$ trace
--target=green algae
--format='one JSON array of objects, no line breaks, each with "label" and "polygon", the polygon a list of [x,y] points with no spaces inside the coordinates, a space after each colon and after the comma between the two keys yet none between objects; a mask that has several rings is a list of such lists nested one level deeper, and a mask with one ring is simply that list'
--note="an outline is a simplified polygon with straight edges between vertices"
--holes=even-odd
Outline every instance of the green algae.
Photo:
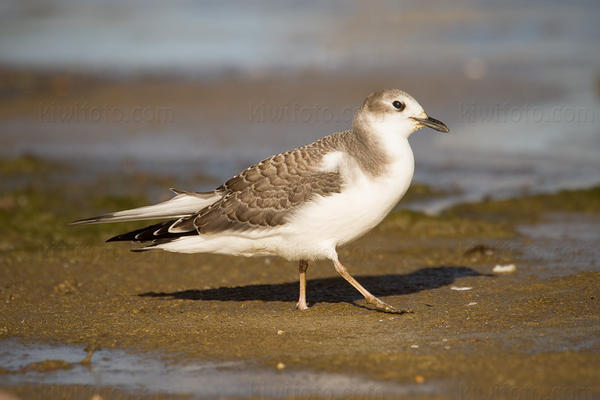
[{"label": "green algae", "polygon": [[404,196],[402,200],[404,204],[444,197],[451,195],[455,195],[459,193],[458,189],[450,190],[443,189],[431,186],[423,183],[417,182],[413,182]]},{"label": "green algae", "polygon": [[73,198],[66,187],[52,189],[35,185],[28,187],[4,191],[0,197],[0,235],[2,239],[0,250],[23,248],[44,248],[67,245],[74,245],[102,240],[103,237],[117,233],[122,230],[139,227],[139,223],[126,223],[119,226],[111,225],[98,225],[82,227],[77,229],[69,225],[72,221],[83,216],[96,215],[108,211],[141,206],[147,201],[141,196],[110,196],[104,195],[96,196],[91,192],[84,190],[79,192],[79,198]]},{"label": "green algae", "polygon": [[49,173],[52,171],[67,169],[66,165],[58,162],[52,161],[29,154],[25,154],[14,158],[0,158],[0,176],[8,176],[20,174],[44,174]]},{"label": "green algae", "polygon": [[492,221],[508,221],[514,223],[521,223],[540,220],[544,213],[556,212],[600,213],[600,185],[585,189],[573,190],[562,190],[556,193],[540,194],[500,200],[489,199],[474,203],[459,204],[444,212],[444,216],[449,217],[457,216],[465,218],[480,219]]},{"label": "green algae", "polygon": [[377,229],[383,232],[396,232],[400,234],[405,234],[417,238],[459,238],[472,237],[503,238],[513,236],[517,234],[512,225],[504,222],[493,222],[480,219],[473,219],[457,216],[459,215],[437,216],[428,215],[422,212],[406,210],[401,210],[389,214],[383,222]]}]

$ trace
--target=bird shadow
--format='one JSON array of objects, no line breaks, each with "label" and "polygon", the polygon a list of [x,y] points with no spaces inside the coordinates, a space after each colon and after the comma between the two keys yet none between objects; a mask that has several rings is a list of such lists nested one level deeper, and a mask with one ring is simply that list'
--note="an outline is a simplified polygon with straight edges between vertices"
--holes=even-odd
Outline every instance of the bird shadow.
[{"label": "bird shadow", "polygon": [[[424,268],[406,274],[364,275],[355,277],[359,282],[376,296],[404,295],[437,288],[451,284],[458,278],[472,276],[482,276],[493,277],[493,275],[481,273],[471,268],[462,266],[440,266]],[[265,301],[296,302],[298,297],[298,282],[288,282],[273,284],[256,284],[232,287],[222,287],[202,290],[193,289],[171,292],[148,292],[137,295],[141,297],[170,298],[175,299],[198,300],[235,301],[249,301],[254,300]],[[307,296],[311,304],[325,302],[331,303],[350,302],[363,298],[360,293],[340,277],[332,277],[307,280]]]}]

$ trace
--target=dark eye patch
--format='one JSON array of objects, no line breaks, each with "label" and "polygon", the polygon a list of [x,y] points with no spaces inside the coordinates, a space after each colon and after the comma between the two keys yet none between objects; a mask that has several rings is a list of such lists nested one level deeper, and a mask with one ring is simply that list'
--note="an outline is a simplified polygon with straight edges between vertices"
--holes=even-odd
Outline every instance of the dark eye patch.
[{"label": "dark eye patch", "polygon": [[400,111],[404,110],[406,106],[405,105],[404,103],[397,100],[392,103],[392,104],[396,109]]}]

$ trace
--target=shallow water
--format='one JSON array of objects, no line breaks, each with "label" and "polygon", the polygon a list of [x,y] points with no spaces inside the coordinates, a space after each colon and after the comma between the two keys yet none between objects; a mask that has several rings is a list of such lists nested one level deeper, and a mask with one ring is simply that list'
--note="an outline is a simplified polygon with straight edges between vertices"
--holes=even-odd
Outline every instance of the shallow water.
[{"label": "shallow water", "polygon": [[[95,352],[90,366],[78,363],[87,355],[85,351],[77,347],[65,345],[26,344],[15,340],[6,339],[0,342],[0,366],[12,372],[0,374],[0,385],[13,385],[31,383],[73,385],[85,385],[117,388],[138,393],[142,390],[148,393],[175,394],[188,394],[196,398],[235,397],[259,397],[280,398],[292,396],[342,397],[351,395],[390,396],[433,393],[437,390],[434,384],[407,385],[371,380],[356,376],[305,371],[256,368],[250,364],[242,362],[233,362],[179,363],[162,361],[159,354],[136,354],[114,349],[102,349]],[[71,368],[39,372],[35,371],[19,372],[22,367],[46,360],[63,360],[71,364]]]},{"label": "shallow water", "polygon": [[318,4],[301,4],[292,1],[218,2],[191,3],[184,1],[168,2],[135,0],[100,2],[68,0],[22,1],[4,1],[0,10],[2,22],[0,41],[0,62],[33,66],[62,66],[96,70],[115,70],[125,74],[140,70],[166,70],[194,74],[203,74],[232,69],[257,74],[284,69],[394,68],[400,70],[408,65],[434,69],[439,64],[465,63],[465,74],[475,79],[485,74],[486,60],[499,61],[506,65],[516,62],[547,64],[548,60],[570,65],[575,58],[588,63],[598,60],[598,53],[589,50],[595,47],[600,36],[596,19],[598,4],[592,1],[575,1],[567,4],[558,0],[521,2],[517,1],[492,2],[477,0],[465,0],[452,5],[440,0],[424,2],[417,1],[364,3],[359,1],[336,1]]},{"label": "shallow water", "polygon": [[533,225],[522,225],[518,227],[519,231],[531,239],[525,246],[521,245],[526,257],[534,261],[539,265],[538,270],[540,276],[549,276],[566,275],[579,270],[588,270],[595,271],[600,270],[600,220],[597,216],[556,213],[546,216],[546,221]]}]

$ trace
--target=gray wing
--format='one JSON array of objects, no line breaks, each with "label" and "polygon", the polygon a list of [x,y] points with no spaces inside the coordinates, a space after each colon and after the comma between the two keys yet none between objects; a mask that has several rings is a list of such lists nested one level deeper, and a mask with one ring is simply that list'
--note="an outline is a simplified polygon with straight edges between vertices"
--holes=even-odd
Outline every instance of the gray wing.
[{"label": "gray wing", "polygon": [[181,219],[170,226],[169,232],[175,233],[195,230],[201,233],[211,233],[232,230],[238,231],[274,227],[285,224],[293,211],[316,196],[327,196],[341,191],[343,183],[339,172],[326,172],[318,171],[315,166],[327,151],[318,143],[273,156],[254,165],[229,180],[216,190],[223,194],[219,200],[195,214]]}]

